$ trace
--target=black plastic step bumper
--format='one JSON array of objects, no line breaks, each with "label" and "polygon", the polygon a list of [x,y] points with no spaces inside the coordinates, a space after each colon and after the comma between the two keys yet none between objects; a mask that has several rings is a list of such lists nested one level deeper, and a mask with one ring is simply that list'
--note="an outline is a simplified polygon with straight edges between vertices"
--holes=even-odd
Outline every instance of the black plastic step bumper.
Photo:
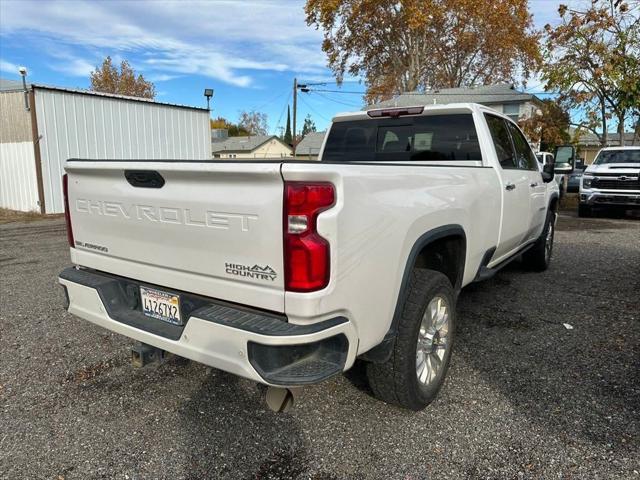
[{"label": "black plastic step bumper", "polygon": [[[171,341],[179,341],[191,319],[197,319],[247,333],[245,344],[248,362],[264,381],[270,384],[292,386],[316,383],[343,371],[349,350],[349,340],[341,333],[317,339],[315,334],[349,323],[345,317],[337,317],[306,325],[289,324],[285,315],[258,310],[153,284],[149,284],[99,271],[70,267],[60,273],[59,278],[72,283],[95,289],[110,319]],[[145,315],[142,311],[140,296],[140,287],[153,288],[180,296],[182,325],[175,325]],[[172,351],[166,345],[156,346]],[[313,336],[313,342],[303,337]]]}]

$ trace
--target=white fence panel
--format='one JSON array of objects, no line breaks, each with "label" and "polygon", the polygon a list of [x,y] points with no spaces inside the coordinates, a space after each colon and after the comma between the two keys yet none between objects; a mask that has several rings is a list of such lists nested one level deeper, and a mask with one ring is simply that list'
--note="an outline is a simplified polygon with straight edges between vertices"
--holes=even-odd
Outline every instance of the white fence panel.
[{"label": "white fence panel", "polygon": [[0,143],[0,207],[20,211],[40,211],[37,183],[33,142],[21,142],[17,143]]}]

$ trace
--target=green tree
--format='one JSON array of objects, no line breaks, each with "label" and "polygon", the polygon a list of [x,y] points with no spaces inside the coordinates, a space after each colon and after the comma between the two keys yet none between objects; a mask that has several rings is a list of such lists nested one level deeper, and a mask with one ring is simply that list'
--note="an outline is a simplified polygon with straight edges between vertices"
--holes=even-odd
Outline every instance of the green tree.
[{"label": "green tree", "polygon": [[324,30],[323,50],[327,55],[328,63],[340,84],[345,74],[364,77],[367,88],[367,101],[374,102],[403,92],[438,88],[467,86],[507,81],[514,82],[538,67],[539,56],[538,33],[534,30],[527,0],[314,0],[307,0],[305,8],[307,23]]},{"label": "green tree", "polygon": [[316,127],[315,122],[314,122],[309,114],[308,113],[304,120],[303,129],[302,127],[301,137],[307,136],[306,135],[310,132],[314,132],[316,131]]},{"label": "green tree", "polygon": [[546,26],[543,52],[546,62],[542,69],[546,89],[561,91],[560,100],[567,103],[572,108],[584,112],[584,116],[574,125],[583,130],[588,130],[598,135],[603,146],[607,144],[610,119],[616,119],[619,133],[623,133],[626,125],[632,126],[640,115],[640,2],[634,2],[632,7],[622,0],[592,0],[585,9],[571,9],[561,4],[558,11],[561,21],[556,27]]},{"label": "green tree", "polygon": [[291,127],[290,110],[288,105],[287,108],[287,118],[286,129],[283,138],[284,144],[285,142],[288,146],[292,144],[292,134]]},{"label": "green tree", "polygon": [[120,70],[114,65],[110,56],[107,56],[99,67],[90,73],[90,89],[98,92],[111,93],[123,95],[153,99],[156,93],[154,84],[146,80],[142,74],[137,75],[130,65],[126,60],[121,61]]}]

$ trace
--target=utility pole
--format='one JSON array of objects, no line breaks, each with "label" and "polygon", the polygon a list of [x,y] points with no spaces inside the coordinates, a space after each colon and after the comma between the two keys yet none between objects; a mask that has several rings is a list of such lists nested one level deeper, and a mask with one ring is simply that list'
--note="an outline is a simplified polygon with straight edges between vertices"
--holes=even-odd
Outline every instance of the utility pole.
[{"label": "utility pole", "polygon": [[297,103],[297,91],[298,89],[297,78],[294,78],[293,87],[293,119],[292,138],[293,154],[295,157],[296,143],[296,125]]}]

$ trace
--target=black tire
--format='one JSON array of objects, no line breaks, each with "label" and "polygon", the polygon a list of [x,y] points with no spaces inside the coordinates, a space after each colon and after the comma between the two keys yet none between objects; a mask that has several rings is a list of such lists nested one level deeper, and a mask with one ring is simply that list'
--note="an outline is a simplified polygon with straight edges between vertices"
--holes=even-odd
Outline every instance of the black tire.
[{"label": "black tire", "polygon": [[[531,248],[522,255],[524,265],[531,270],[540,272],[546,270],[550,264],[553,251],[553,246],[555,231],[555,212],[549,209],[543,230],[540,236]],[[547,243],[548,239],[550,244]]]},{"label": "black tire", "polygon": [[[455,330],[456,319],[454,290],[447,276],[437,271],[415,268],[411,275],[408,295],[403,306],[392,356],[385,363],[368,363],[367,368],[367,375],[370,387],[377,399],[416,411],[424,408],[434,400],[443,384],[449,365]],[[446,346],[436,347],[444,350],[439,366],[432,380],[426,384],[419,381],[417,372],[418,338],[422,321],[430,302],[438,297],[445,301],[449,306],[448,330],[444,337]]]},{"label": "black tire", "polygon": [[579,204],[578,211],[578,216],[580,217],[587,218],[592,216],[592,209],[591,205]]}]

